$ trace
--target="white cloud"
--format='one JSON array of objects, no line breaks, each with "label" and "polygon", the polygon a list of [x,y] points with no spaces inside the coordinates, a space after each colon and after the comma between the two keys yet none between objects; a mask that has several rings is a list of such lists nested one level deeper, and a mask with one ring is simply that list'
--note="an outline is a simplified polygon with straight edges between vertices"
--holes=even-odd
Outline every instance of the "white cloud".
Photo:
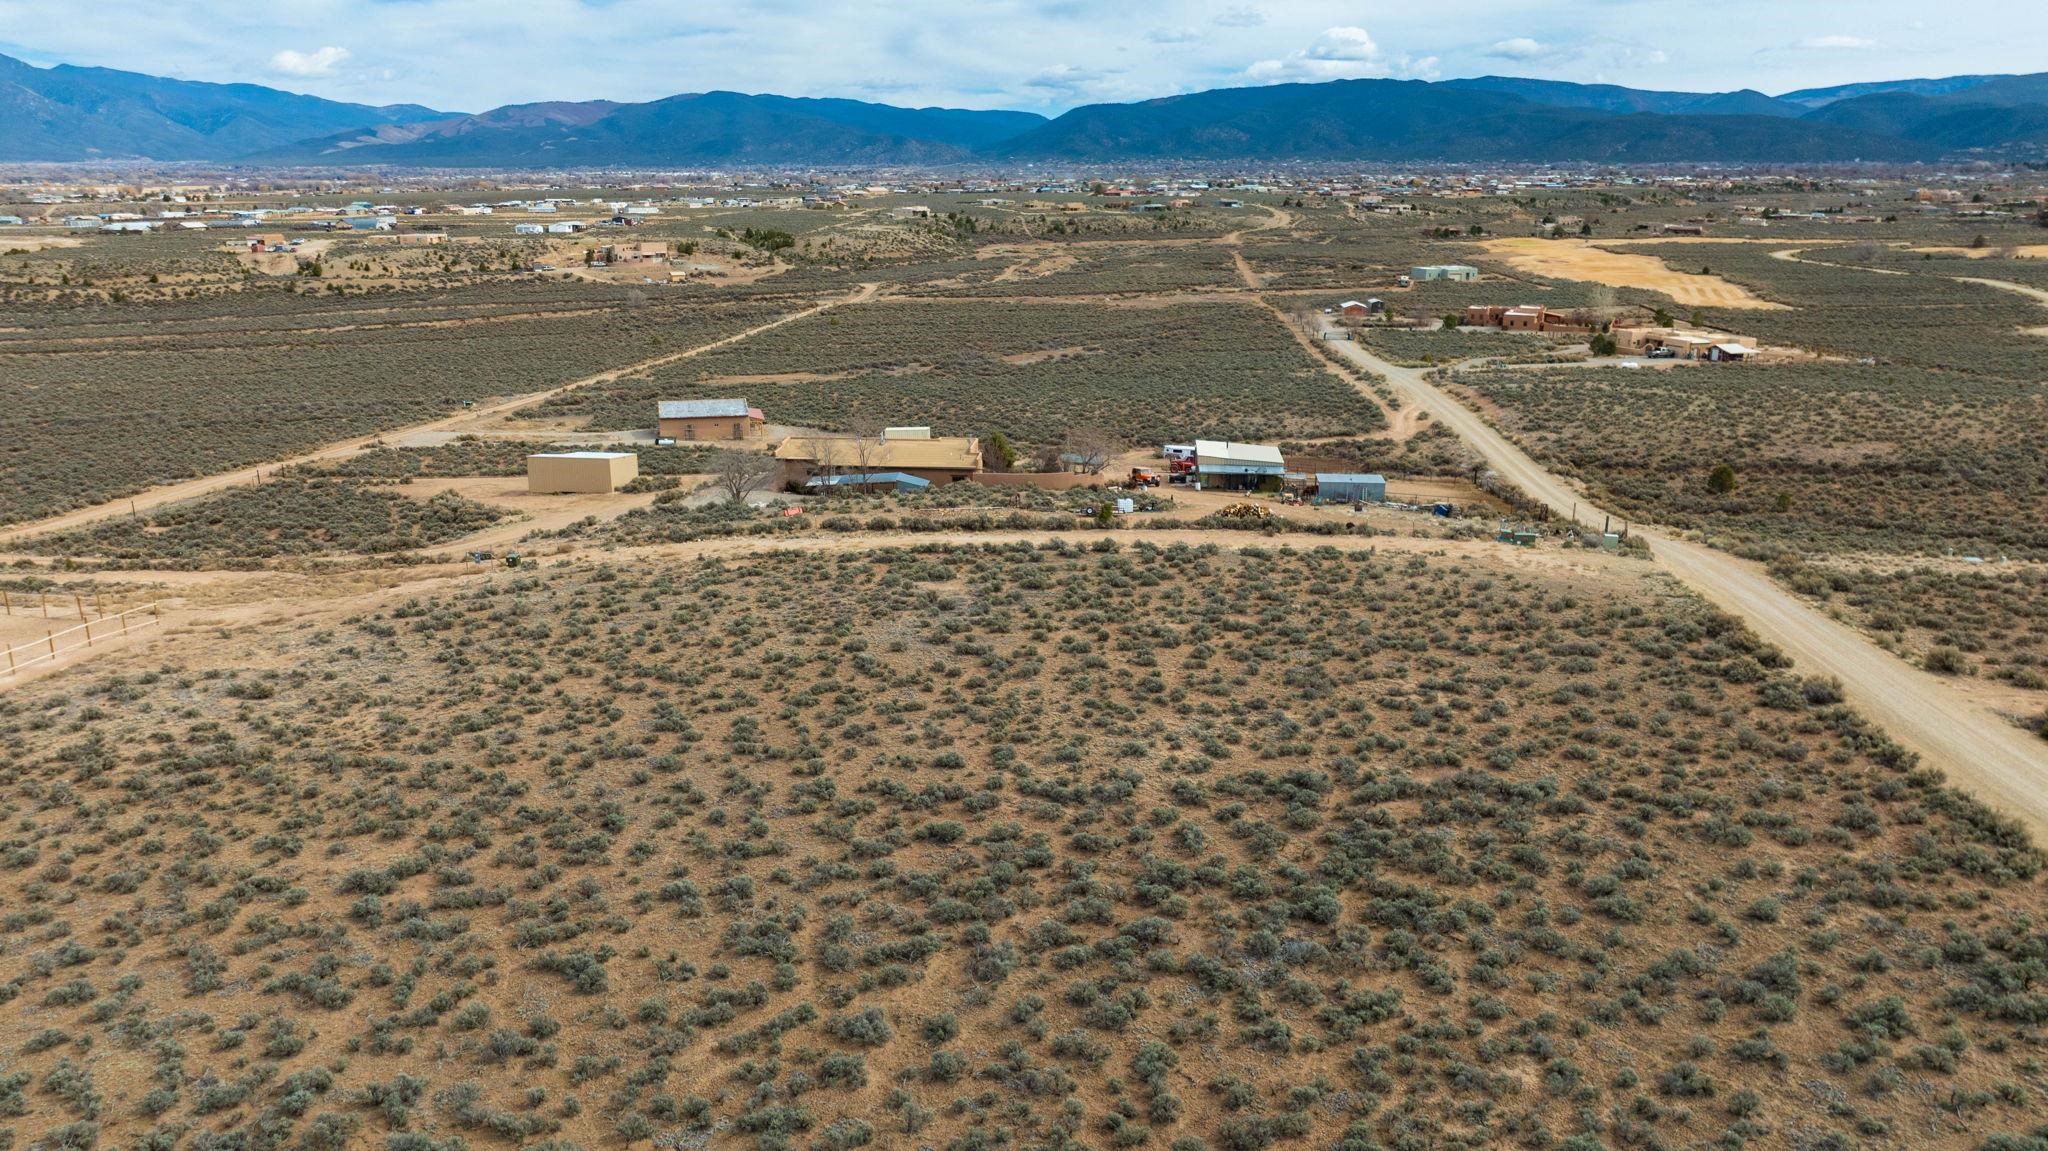
[{"label": "white cloud", "polygon": [[1795,46],[1802,49],[1868,49],[1876,46],[1876,41],[1868,38],[1849,35],[1834,34],[1809,38],[1798,42]]},{"label": "white cloud", "polygon": [[1538,41],[1527,37],[1518,37],[1497,42],[1488,50],[1487,55],[1500,58],[1519,61],[1528,61],[1542,58],[1550,54],[1550,49]]},{"label": "white cloud", "polygon": [[319,77],[332,75],[336,68],[347,61],[351,54],[347,49],[336,46],[323,46],[309,53],[288,49],[281,50],[271,57],[270,66],[273,71],[287,75],[302,77]]},{"label": "white cloud", "polygon": [[1259,83],[1314,82],[1327,80],[1392,77],[1425,78],[1438,74],[1436,57],[1411,58],[1404,54],[1389,55],[1383,52],[1364,27],[1337,26],[1326,29],[1310,47],[1281,58],[1256,61],[1244,71],[1247,78]]},{"label": "white cloud", "polygon": [[1262,26],[1265,22],[1265,18],[1260,12],[1248,6],[1240,5],[1229,9],[1213,18],[1212,23],[1224,27],[1248,28]]},{"label": "white cloud", "polygon": [[1146,33],[1146,39],[1153,43],[1165,45],[1185,44],[1199,41],[1203,36],[1197,29],[1181,26],[1154,29]]}]

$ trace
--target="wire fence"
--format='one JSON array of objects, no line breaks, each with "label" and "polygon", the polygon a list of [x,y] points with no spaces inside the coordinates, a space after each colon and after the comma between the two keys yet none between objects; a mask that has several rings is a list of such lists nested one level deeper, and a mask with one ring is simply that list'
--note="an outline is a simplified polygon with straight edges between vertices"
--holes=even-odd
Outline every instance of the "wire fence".
[{"label": "wire fence", "polygon": [[[127,636],[138,630],[161,624],[160,605],[156,602],[116,612],[92,616],[81,597],[71,597],[76,601],[73,606],[85,622],[60,630],[52,631],[39,639],[7,647],[0,654],[5,674],[11,677],[21,671],[46,663],[54,663],[64,656]],[[23,614],[13,610],[15,605],[8,604],[8,614]],[[52,614],[46,618],[61,618]]]}]

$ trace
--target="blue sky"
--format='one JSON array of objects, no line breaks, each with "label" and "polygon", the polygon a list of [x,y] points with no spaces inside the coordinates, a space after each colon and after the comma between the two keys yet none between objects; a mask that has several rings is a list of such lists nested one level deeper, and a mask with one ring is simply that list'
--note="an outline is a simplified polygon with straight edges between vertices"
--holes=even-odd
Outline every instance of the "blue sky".
[{"label": "blue sky", "polygon": [[1754,87],[1765,91],[1909,76],[2048,70],[2048,5],[1998,5],[1952,20],[1920,1],[1726,0],[1710,5],[1674,0],[1497,0],[1481,5],[1393,3],[1315,4],[1236,0],[1149,4],[1092,0],[899,0],[836,4],[770,0],[359,0],[95,0],[88,13],[71,0],[0,0],[0,51],[39,63],[93,64],[198,80],[251,82],[368,103],[414,102],[464,111],[545,99],[639,100],[710,88],[1055,113],[1077,104],[1257,83],[1363,77],[1431,79],[1497,73],[1692,91]]}]

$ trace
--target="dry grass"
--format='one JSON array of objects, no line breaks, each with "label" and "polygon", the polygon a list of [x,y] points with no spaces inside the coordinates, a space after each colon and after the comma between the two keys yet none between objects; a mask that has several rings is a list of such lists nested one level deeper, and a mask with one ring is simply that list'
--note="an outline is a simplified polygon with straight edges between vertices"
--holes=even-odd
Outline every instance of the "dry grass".
[{"label": "dry grass", "polygon": [[1678,272],[1655,256],[1610,251],[1581,240],[1549,240],[1527,237],[1486,240],[1484,248],[1516,269],[1544,277],[1595,282],[1617,287],[1636,288],[1665,293],[1680,305],[1746,309],[1778,309],[1784,306],[1758,297],[1745,288],[1716,276]]}]

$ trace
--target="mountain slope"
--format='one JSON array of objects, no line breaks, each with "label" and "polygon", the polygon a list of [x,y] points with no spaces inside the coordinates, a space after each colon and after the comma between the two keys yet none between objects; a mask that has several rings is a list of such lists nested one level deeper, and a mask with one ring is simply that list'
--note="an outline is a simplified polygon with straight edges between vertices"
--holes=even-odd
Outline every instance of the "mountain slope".
[{"label": "mountain slope", "polygon": [[375,107],[332,101],[249,84],[218,84],[175,80],[103,68],[58,67],[43,69],[0,55],[0,161],[142,158],[165,160],[224,160],[313,136],[389,123],[401,124],[445,117],[449,114],[413,105]]},{"label": "mountain slope", "polygon": [[[1902,139],[1936,152],[2048,144],[2048,102],[2006,103],[1977,101],[1978,87],[1954,95],[1929,96],[1903,92],[1888,92],[1852,98],[1828,104],[1807,114],[1806,122]],[[2027,93],[2017,86],[1992,95],[2014,99]]]},{"label": "mountain slope", "polygon": [[1550,106],[1580,108],[1617,113],[1645,112],[1674,115],[1763,115],[1793,117],[1803,114],[1805,109],[1750,89],[1717,93],[1699,93],[1644,90],[1604,84],[1586,84],[1518,77],[1484,76],[1444,81],[1441,86],[1502,93]]},{"label": "mountain slope", "polygon": [[1903,142],[1778,117],[1622,115],[1533,103],[1514,96],[1417,81],[1354,80],[1212,91],[1129,104],[1083,106],[1000,147],[998,155],[1016,159],[1375,159],[1507,161],[1575,159],[1650,162],[1690,160],[1821,162],[1837,160],[1909,158],[1917,149]]},{"label": "mountain slope", "polygon": [[1811,108],[1817,108],[1839,101],[1864,96],[1895,92],[1929,96],[1946,95],[1977,87],[1988,82],[2012,78],[2002,74],[1989,74],[1855,83],[1793,91],[1777,96],[1778,100]]},{"label": "mountain slope", "polygon": [[1046,122],[1037,114],[932,108],[907,109],[856,101],[715,92],[677,96],[641,104],[524,105],[436,123],[339,135],[266,152],[258,158],[274,162],[330,162],[430,166],[622,166],[640,164],[751,163],[946,163],[966,159],[975,150]]}]

